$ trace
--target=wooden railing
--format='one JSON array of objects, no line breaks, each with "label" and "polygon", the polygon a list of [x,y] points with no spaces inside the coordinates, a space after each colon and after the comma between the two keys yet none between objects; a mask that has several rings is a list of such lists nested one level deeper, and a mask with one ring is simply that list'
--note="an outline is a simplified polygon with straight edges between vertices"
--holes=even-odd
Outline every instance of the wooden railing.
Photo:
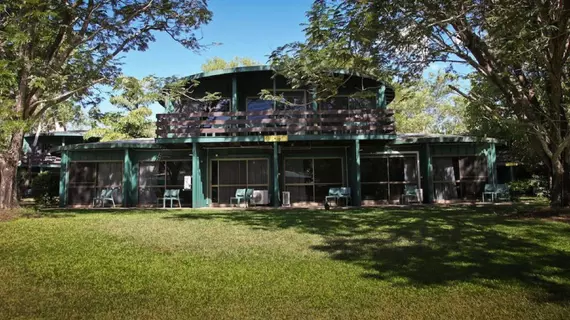
[{"label": "wooden railing", "polygon": [[22,164],[29,165],[60,165],[61,163],[61,158],[59,157],[46,154],[42,153],[38,154],[37,152],[36,154],[26,153],[21,160]]},{"label": "wooden railing", "polygon": [[183,114],[179,113],[157,114],[157,137],[162,138],[171,138],[209,136],[262,135],[272,134],[289,135],[353,134],[391,134],[395,132],[393,110],[377,109],[360,109],[358,110],[331,110],[309,111],[267,111],[245,112],[220,112]]}]

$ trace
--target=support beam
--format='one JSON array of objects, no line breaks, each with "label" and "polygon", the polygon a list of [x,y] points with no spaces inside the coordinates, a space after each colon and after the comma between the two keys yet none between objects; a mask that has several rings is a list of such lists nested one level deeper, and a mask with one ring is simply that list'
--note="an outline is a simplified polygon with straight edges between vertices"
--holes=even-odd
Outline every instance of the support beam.
[{"label": "support beam", "polygon": [[68,151],[62,151],[61,156],[60,176],[59,189],[59,206],[63,208],[63,207],[67,206],[68,202],[68,197],[69,167],[69,156]]},{"label": "support beam", "polygon": [[352,192],[352,206],[361,206],[361,172],[360,149],[360,140],[356,139],[351,147],[351,152],[350,157],[352,161],[351,166],[351,174],[350,185]]},{"label": "support beam", "polygon": [[207,161],[208,161],[206,153],[199,146],[195,141],[192,145],[192,208],[200,208],[208,206],[207,199],[207,168]]},{"label": "support beam", "polygon": [[387,103],[385,93],[386,89],[385,85],[382,84],[379,88],[377,92],[377,108],[384,109],[386,109],[387,105]]},{"label": "support beam", "polygon": [[272,199],[273,207],[280,207],[280,186],[279,175],[280,177],[279,170],[279,149],[280,147],[278,142],[273,142],[273,155],[272,159],[273,161],[272,168],[273,186],[272,195]]},{"label": "support beam", "polygon": [[232,93],[231,108],[231,112],[237,112],[238,110],[238,102],[239,104],[238,97],[237,79],[237,75],[235,74],[233,74],[232,79]]},{"label": "support beam", "polygon": [[424,151],[423,162],[425,163],[424,168],[424,174],[423,197],[423,202],[428,204],[434,202],[434,196],[433,173],[433,167],[431,153],[431,147],[429,143],[424,144]]},{"label": "support beam", "polygon": [[[132,206],[131,196],[132,194],[132,189],[134,185],[136,187],[136,176],[133,180],[133,176],[132,163],[130,155],[130,149],[126,148],[124,151],[123,173],[122,204],[123,207],[127,207]],[[134,180],[134,184],[133,183]]]},{"label": "support beam", "polygon": [[498,184],[497,183],[496,172],[496,152],[495,143],[491,143],[488,145],[487,152],[487,161],[488,179],[488,183],[494,185]]}]

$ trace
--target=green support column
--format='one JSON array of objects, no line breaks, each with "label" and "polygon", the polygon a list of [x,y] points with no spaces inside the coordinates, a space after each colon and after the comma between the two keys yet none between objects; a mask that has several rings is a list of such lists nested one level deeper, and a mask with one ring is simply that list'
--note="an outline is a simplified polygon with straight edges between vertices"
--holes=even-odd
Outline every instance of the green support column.
[{"label": "green support column", "polygon": [[360,140],[354,140],[354,144],[351,148],[351,153],[350,157],[352,161],[352,165],[351,184],[350,186],[352,190],[352,206],[361,206],[361,172],[360,149]]},{"label": "green support column", "polygon": [[431,148],[429,143],[426,143],[425,146],[425,177],[424,175],[425,182],[424,186],[423,197],[424,203],[434,203],[433,174],[433,169],[431,153]]},{"label": "green support column", "polygon": [[313,111],[317,111],[318,110],[318,106],[317,99],[316,90],[313,89],[311,93],[312,101],[312,105]]},{"label": "green support column", "polygon": [[59,206],[63,208],[63,207],[67,206],[68,197],[67,192],[69,177],[68,171],[69,169],[69,158],[68,151],[62,151],[61,158],[60,174],[59,191]]},{"label": "green support column", "polygon": [[132,205],[131,198],[132,191],[133,185],[133,179],[132,164],[130,154],[130,150],[125,148],[124,153],[124,159],[123,166],[124,164],[123,173],[123,195],[122,206],[127,207]]},{"label": "green support column", "polygon": [[377,108],[384,109],[386,109],[387,104],[386,102],[385,91],[386,89],[385,85],[381,85],[377,92]]},{"label": "green support column", "polygon": [[497,185],[496,172],[496,153],[495,144],[491,142],[488,146],[487,153],[487,161],[488,179],[488,183],[493,185]]},{"label": "green support column", "polygon": [[237,112],[238,110],[238,98],[237,79],[237,75],[235,74],[233,74],[232,79],[232,96],[231,111],[233,112]]},{"label": "green support column", "polygon": [[204,151],[199,148],[198,143],[194,142],[192,145],[192,208],[200,208],[208,206],[207,199],[207,163],[208,159]]},{"label": "green support column", "polygon": [[279,169],[279,146],[278,142],[273,142],[273,159],[272,172],[273,182],[272,199],[273,207],[279,207],[280,203],[280,196]]}]

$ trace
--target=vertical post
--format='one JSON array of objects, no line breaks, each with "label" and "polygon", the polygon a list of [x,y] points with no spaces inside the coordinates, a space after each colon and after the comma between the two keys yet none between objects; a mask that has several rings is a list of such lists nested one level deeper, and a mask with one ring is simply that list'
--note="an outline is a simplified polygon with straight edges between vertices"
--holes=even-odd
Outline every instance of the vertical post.
[{"label": "vertical post", "polygon": [[497,181],[496,180],[496,154],[495,143],[490,143],[488,144],[487,155],[487,161],[488,179],[488,183],[494,185],[496,185]]},{"label": "vertical post", "polygon": [[361,206],[361,172],[360,149],[360,141],[356,138],[352,147],[351,157],[352,159],[352,184],[351,189],[352,187],[352,201],[353,206]]},{"label": "vertical post", "polygon": [[130,151],[128,148],[124,150],[123,174],[123,182],[122,197],[123,195],[122,204],[123,207],[127,207],[131,205],[131,191],[133,186],[132,183],[132,174],[133,176],[132,168],[132,164],[130,156]]},{"label": "vertical post", "polygon": [[313,111],[318,111],[318,107],[317,98],[316,89],[313,89],[311,92],[312,104],[311,102]]},{"label": "vertical post", "polygon": [[237,112],[238,110],[238,98],[237,79],[237,75],[234,73],[232,77],[232,91],[231,112]]},{"label": "vertical post", "polygon": [[65,139],[66,141],[65,136],[64,137],[63,135],[62,140],[61,146],[65,146]]},{"label": "vertical post", "polygon": [[377,92],[377,100],[376,107],[380,109],[386,109],[387,104],[386,101],[385,92],[386,88],[384,84],[382,84],[379,88]]},{"label": "vertical post", "polygon": [[434,199],[433,170],[432,160],[431,153],[431,148],[429,143],[425,143],[425,163],[426,161],[425,170],[425,188],[423,194],[424,199],[424,203],[433,203]]},{"label": "vertical post", "polygon": [[[273,78],[272,76],[273,88],[273,96],[276,96],[276,75],[274,74]],[[273,110],[276,110],[276,105],[277,103],[275,99],[273,101]]]},{"label": "vertical post", "polygon": [[61,156],[60,174],[59,191],[59,206],[63,208],[63,207],[67,206],[68,197],[67,196],[69,176],[68,169],[69,171],[69,156],[68,151],[64,150]]},{"label": "vertical post", "polygon": [[207,206],[206,196],[205,194],[207,188],[204,188],[204,181],[207,181],[207,177],[202,176],[207,174],[207,157],[205,157],[204,153],[199,146],[197,142],[193,142],[192,147],[192,208],[199,208]]},{"label": "vertical post", "polygon": [[280,186],[279,175],[280,177],[279,170],[279,146],[278,142],[273,142],[273,161],[272,170],[273,182],[272,199],[273,207],[279,207],[280,203]]}]

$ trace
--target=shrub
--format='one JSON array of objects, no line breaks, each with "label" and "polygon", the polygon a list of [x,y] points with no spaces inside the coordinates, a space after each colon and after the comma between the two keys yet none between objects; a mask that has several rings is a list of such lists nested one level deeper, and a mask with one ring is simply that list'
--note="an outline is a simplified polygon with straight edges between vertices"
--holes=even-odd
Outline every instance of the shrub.
[{"label": "shrub", "polygon": [[549,181],[548,177],[534,175],[529,179],[519,180],[511,182],[509,184],[511,195],[515,198],[526,195],[530,195],[547,198],[550,196],[550,190]]},{"label": "shrub", "polygon": [[46,206],[53,206],[58,203],[59,181],[52,173],[48,172],[41,172],[33,179],[32,184],[32,195],[34,199],[37,206],[45,207]]}]

